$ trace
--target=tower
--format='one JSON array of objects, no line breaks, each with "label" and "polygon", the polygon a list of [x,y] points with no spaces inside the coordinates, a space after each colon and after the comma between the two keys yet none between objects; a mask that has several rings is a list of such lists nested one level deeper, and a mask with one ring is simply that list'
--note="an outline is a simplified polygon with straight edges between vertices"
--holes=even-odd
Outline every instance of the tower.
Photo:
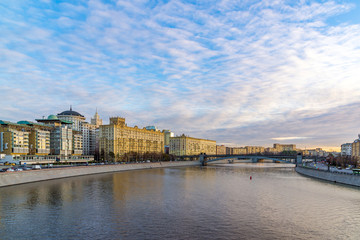
[{"label": "tower", "polygon": [[100,125],[104,125],[103,124],[102,118],[101,120],[99,115],[98,114],[98,113],[96,108],[96,112],[93,119],[92,117],[91,120],[91,124],[96,125],[96,128],[99,128]]}]

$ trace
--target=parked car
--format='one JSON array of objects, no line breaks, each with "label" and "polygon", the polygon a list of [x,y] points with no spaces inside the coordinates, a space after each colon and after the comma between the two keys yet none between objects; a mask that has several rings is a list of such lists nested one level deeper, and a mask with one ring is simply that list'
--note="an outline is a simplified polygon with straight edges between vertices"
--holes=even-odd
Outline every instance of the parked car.
[{"label": "parked car", "polygon": [[41,168],[41,166],[39,165],[33,165],[32,168],[32,170],[40,170]]}]

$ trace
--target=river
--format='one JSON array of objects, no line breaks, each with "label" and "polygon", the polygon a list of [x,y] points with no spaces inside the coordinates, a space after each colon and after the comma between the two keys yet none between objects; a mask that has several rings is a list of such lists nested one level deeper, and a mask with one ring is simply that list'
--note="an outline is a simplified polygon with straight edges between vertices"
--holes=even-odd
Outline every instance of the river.
[{"label": "river", "polygon": [[360,188],[351,187],[317,180],[305,177],[295,172],[293,168],[283,164],[269,163],[247,164],[234,164],[210,165],[206,167],[188,167],[140,170],[69,178],[0,188],[0,239],[161,239],[360,239]]}]

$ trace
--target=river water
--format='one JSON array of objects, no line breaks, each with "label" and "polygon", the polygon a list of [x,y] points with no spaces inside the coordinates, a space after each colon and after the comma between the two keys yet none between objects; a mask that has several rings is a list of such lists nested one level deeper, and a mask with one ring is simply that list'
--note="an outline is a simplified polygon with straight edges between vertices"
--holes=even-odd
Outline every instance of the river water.
[{"label": "river water", "polygon": [[142,170],[78,177],[0,188],[0,239],[157,239],[360,239],[360,189],[316,180],[297,174],[294,169],[285,165],[269,163],[247,164],[238,164]]}]

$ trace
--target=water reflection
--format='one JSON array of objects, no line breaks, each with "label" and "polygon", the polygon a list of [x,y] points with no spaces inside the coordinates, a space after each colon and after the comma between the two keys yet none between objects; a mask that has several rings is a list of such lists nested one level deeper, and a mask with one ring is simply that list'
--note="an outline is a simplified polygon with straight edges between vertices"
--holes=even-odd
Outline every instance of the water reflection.
[{"label": "water reflection", "polygon": [[360,231],[360,189],[319,181],[299,175],[291,168],[275,164],[266,164],[226,164],[214,166],[158,169],[134,171],[78,177],[9,187],[0,189],[0,239],[164,239],[306,239],[310,238],[333,239],[356,239]]}]

